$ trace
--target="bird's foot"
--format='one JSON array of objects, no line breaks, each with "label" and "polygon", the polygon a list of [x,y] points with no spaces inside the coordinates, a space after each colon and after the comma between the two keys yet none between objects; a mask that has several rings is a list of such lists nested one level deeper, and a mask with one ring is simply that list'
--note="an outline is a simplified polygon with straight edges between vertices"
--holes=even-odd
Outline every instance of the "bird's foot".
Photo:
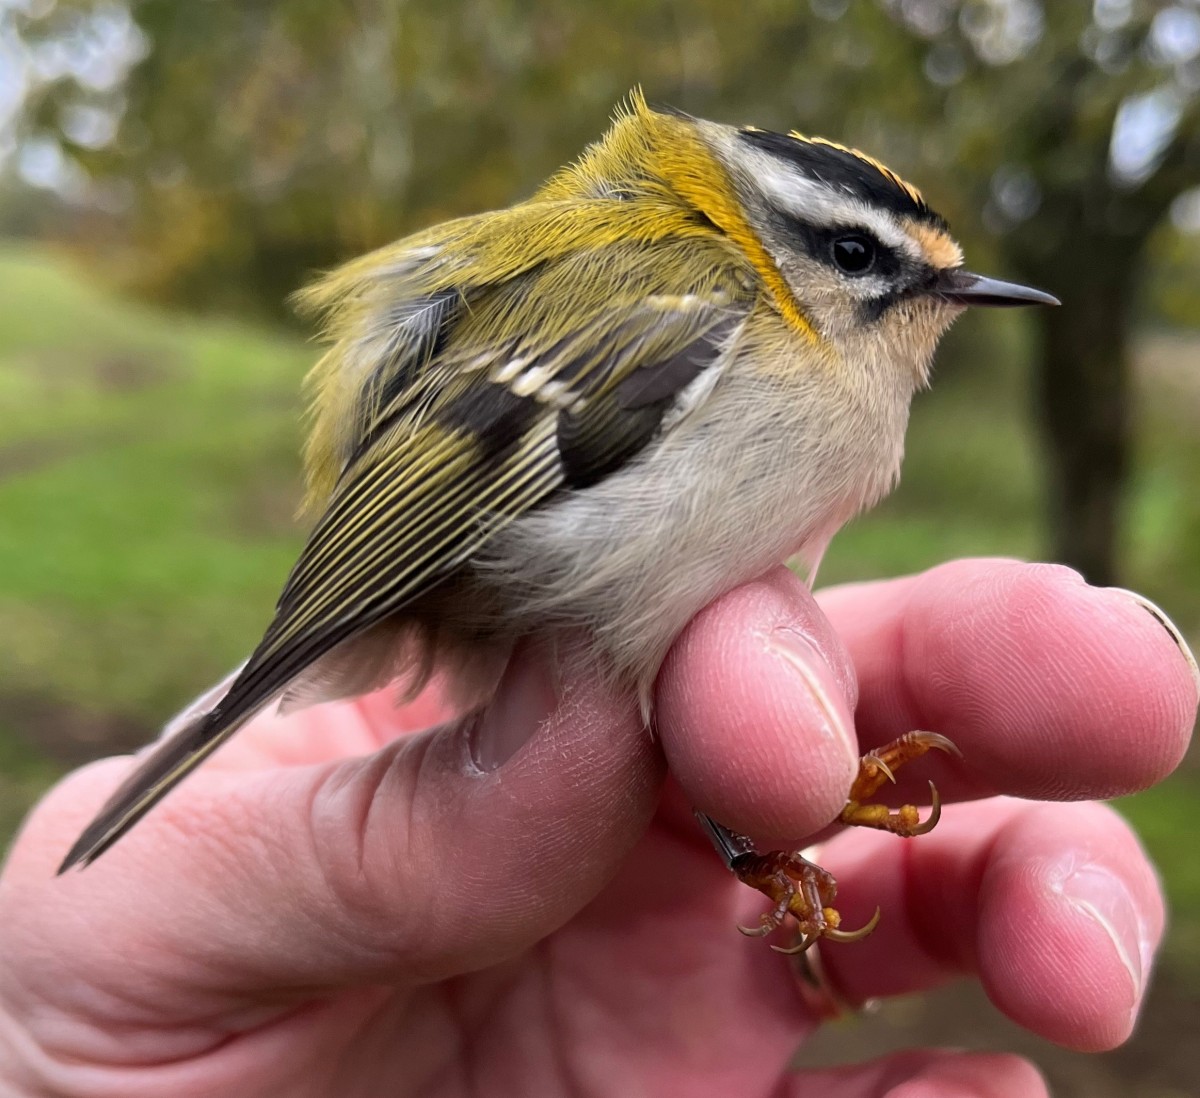
[{"label": "bird's foot", "polygon": [[880,748],[868,753],[860,759],[858,775],[852,785],[846,803],[838,819],[843,824],[884,830],[903,837],[912,837],[930,832],[940,819],[941,801],[934,782],[930,782],[931,810],[928,818],[921,823],[918,807],[909,803],[894,810],[870,800],[886,782],[895,782],[895,771],[934,748],[960,758],[962,754],[950,739],[937,733],[913,731]]},{"label": "bird's foot", "polygon": [[830,873],[796,852],[773,851],[763,854],[752,852],[741,855],[731,868],[742,882],[764,893],[775,905],[762,915],[758,928],[737,927],[746,936],[765,937],[780,927],[789,914],[796,920],[797,936],[795,944],[789,947],[771,946],[778,952],[789,954],[802,953],[820,939],[845,942],[856,941],[870,934],[879,920],[879,910],[866,925],[854,931],[841,930],[841,915],[833,905],[836,898],[836,882]]},{"label": "bird's foot", "polygon": [[[747,840],[715,825],[727,840],[723,847],[717,835],[718,848],[732,855],[729,867],[742,882],[763,893],[774,906],[761,916],[759,927],[738,927],[747,936],[765,937],[779,928],[790,914],[798,924],[796,944],[788,948],[771,947],[786,954],[802,953],[821,939],[840,942],[858,941],[872,932],[880,918],[879,908],[865,925],[851,932],[841,928],[841,916],[835,906],[837,886],[833,875],[796,852],[774,851],[759,853]],[[838,823],[884,830],[903,837],[912,837],[930,832],[940,818],[941,802],[935,785],[930,781],[931,809],[929,817],[922,822],[917,806],[908,804],[894,810],[870,800],[886,782],[894,782],[896,771],[934,748],[959,757],[961,753],[949,739],[933,732],[911,732],[863,757]],[[710,834],[715,827],[709,820]]]}]

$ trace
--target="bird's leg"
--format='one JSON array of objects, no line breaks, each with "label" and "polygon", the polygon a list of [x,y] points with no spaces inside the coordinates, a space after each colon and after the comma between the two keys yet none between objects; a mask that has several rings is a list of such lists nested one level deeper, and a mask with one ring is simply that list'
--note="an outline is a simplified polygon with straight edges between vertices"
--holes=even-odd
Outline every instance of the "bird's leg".
[{"label": "bird's leg", "polygon": [[821,938],[838,941],[855,941],[869,934],[878,920],[878,912],[865,927],[849,932],[840,929],[841,917],[835,906],[837,886],[832,875],[797,852],[774,851],[759,853],[748,838],[732,831],[703,814],[697,813],[698,818],[733,873],[744,883],[760,891],[775,905],[761,916],[759,927],[738,927],[746,936],[765,937],[780,927],[790,914],[797,922],[797,942],[789,948],[772,946],[776,951],[789,954],[802,953]]},{"label": "bird's leg", "polygon": [[[782,953],[802,953],[820,939],[846,942],[859,940],[872,932],[880,917],[879,909],[865,926],[851,932],[841,929],[841,917],[835,906],[837,887],[833,875],[796,852],[774,851],[759,853],[749,839],[698,813],[698,818],[733,873],[745,884],[765,894],[773,903],[755,928],[738,927],[747,936],[765,937],[780,927],[790,914],[797,922],[797,941],[791,948],[771,947]],[[862,757],[856,777],[838,821],[847,825],[871,827],[909,838],[932,830],[940,816],[940,797],[931,781],[932,812],[922,824],[916,805],[905,805],[895,811],[870,801],[886,780],[895,782],[895,771],[934,748],[958,755],[958,749],[944,736],[927,732],[912,732]]]},{"label": "bird's leg", "polygon": [[931,811],[927,820],[922,824],[917,806],[908,803],[895,810],[870,801],[886,781],[895,783],[895,771],[934,748],[961,758],[961,753],[951,740],[937,733],[914,731],[906,734],[884,746],[866,754],[860,759],[858,775],[852,785],[845,806],[839,816],[839,823],[885,830],[903,837],[912,837],[930,832],[940,819],[941,803],[935,784],[930,781]]}]

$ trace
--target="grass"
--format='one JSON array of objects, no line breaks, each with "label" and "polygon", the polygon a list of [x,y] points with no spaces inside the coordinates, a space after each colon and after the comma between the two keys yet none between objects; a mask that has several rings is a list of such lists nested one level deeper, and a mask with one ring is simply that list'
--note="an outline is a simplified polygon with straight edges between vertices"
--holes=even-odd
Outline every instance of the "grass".
[{"label": "grass", "polygon": [[[300,383],[313,351],[297,339],[231,323],[172,315],[117,299],[44,251],[0,249],[0,637],[0,841],[65,763],[91,751],[86,731],[116,720],[142,734],[237,662],[260,632],[300,541],[300,529],[290,521],[299,490]],[[984,316],[953,332],[936,389],[915,403],[904,485],[885,505],[841,534],[823,565],[822,582],[903,573],[963,554],[1039,555],[1038,451],[1026,417],[1020,332],[1007,317]],[[1200,637],[1200,375],[1200,339],[1148,334],[1142,346],[1142,434],[1129,521],[1128,582],[1168,607],[1188,634]],[[1165,786],[1122,803],[1161,866],[1176,909],[1171,956],[1200,972],[1200,863],[1180,837],[1191,831],[1200,773],[1187,766]]]},{"label": "grass", "polygon": [[299,542],[299,530],[290,521],[298,486],[299,384],[310,356],[303,344],[239,327],[166,315],[113,299],[42,253],[8,252],[0,255],[0,421],[7,426],[0,454],[0,692],[45,695],[82,709],[116,710],[152,723],[194,685],[219,674],[240,659],[248,639],[261,629]]}]

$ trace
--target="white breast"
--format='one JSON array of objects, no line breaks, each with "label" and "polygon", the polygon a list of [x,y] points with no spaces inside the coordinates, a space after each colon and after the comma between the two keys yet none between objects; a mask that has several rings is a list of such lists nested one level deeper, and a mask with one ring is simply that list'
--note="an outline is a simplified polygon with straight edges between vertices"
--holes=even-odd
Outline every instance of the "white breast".
[{"label": "white breast", "polygon": [[899,469],[909,400],[861,401],[843,373],[812,365],[807,373],[789,377],[784,391],[766,370],[726,369],[704,401],[628,465],[597,484],[568,495],[522,518],[497,536],[480,567],[483,575],[500,586],[513,613],[531,626],[582,624],[591,627],[621,673],[648,687],[668,646],[689,619],[712,599],[800,551],[818,555],[840,525],[887,492]]}]

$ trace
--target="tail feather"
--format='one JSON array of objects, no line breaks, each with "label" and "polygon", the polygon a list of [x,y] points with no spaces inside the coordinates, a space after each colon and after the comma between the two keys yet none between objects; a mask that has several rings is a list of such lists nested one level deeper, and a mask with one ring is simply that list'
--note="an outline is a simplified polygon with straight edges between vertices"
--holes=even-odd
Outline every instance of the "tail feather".
[{"label": "tail feather", "polygon": [[59,874],[77,865],[84,867],[96,859],[131,828],[176,785],[253,716],[255,712],[241,713],[232,719],[223,718],[218,707],[244,668],[240,667],[193,702],[167,725],[161,738],[149,755],[117,789],[72,847],[57,870]]}]

